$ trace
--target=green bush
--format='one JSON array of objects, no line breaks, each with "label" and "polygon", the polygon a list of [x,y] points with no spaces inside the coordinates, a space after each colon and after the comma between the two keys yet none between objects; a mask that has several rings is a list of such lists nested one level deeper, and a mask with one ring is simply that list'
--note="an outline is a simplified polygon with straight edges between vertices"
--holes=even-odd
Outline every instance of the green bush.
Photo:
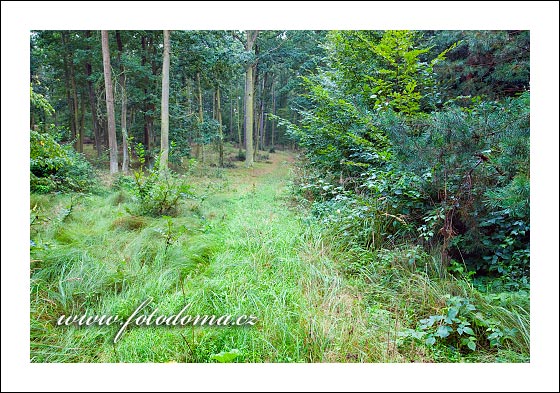
[{"label": "green bush", "polygon": [[41,193],[74,191],[79,192],[87,192],[92,190],[97,183],[95,174],[91,165],[82,154],[76,153],[70,145],[60,145],[51,134],[34,131],[30,131],[30,180],[31,192]]},{"label": "green bush", "polygon": [[124,176],[117,180],[116,184],[131,191],[137,203],[136,214],[152,216],[173,215],[177,214],[180,199],[193,196],[190,185],[186,182],[185,178],[170,170],[164,172],[160,172],[159,167],[159,156],[152,169],[145,170],[143,165],[145,161],[145,152],[142,145],[138,143],[136,150],[141,166],[139,169],[134,171],[132,178]]}]

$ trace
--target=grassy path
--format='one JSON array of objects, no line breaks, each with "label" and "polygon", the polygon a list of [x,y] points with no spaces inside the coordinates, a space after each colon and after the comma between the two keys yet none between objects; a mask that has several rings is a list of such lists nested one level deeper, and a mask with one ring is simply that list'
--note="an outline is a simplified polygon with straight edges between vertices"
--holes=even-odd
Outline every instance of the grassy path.
[{"label": "grassy path", "polygon": [[256,164],[253,170],[239,168],[228,172],[228,180],[222,192],[217,193],[205,202],[206,216],[214,218],[214,222],[222,222],[207,234],[215,237],[219,244],[204,271],[186,281],[186,295],[193,304],[193,310],[218,314],[255,315],[259,322],[253,327],[211,328],[195,330],[190,337],[193,351],[187,361],[207,361],[208,354],[236,349],[241,353],[239,360],[253,362],[342,361],[361,360],[366,356],[360,349],[365,347],[353,330],[358,330],[363,321],[356,300],[347,293],[331,261],[325,253],[325,246],[317,232],[299,219],[297,213],[288,208],[288,185],[292,156],[285,153],[272,154],[271,162]]},{"label": "grassy path", "polygon": [[[361,301],[346,285],[337,271],[332,253],[314,224],[305,222],[297,211],[289,208],[288,188],[292,155],[281,152],[271,155],[269,162],[258,162],[251,171],[241,167],[232,169],[200,168],[204,176],[193,177],[195,193],[206,198],[183,207],[183,213],[170,219],[131,217],[128,208],[132,202],[126,193],[114,191],[109,194],[84,197],[66,214],[70,196],[34,196],[31,203],[41,207],[46,215],[57,217],[31,233],[37,248],[32,250],[31,297],[31,361],[37,362],[211,362],[220,352],[231,352],[237,362],[333,362],[378,361],[382,355],[370,339]],[[60,315],[120,315],[125,321],[147,297],[154,300],[137,314],[173,315],[189,304],[187,315],[209,315],[256,316],[255,326],[132,326],[126,327],[117,343],[112,343],[120,326],[90,327],[54,326]],[[172,240],[166,244],[166,235]]]}]

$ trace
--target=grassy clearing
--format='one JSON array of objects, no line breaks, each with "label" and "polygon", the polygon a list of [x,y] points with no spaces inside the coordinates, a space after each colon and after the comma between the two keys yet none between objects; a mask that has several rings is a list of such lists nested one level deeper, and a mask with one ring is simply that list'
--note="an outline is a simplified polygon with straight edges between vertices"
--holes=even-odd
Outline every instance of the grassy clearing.
[{"label": "grassy clearing", "polygon": [[[212,362],[218,359],[239,362],[340,362],[529,361],[528,298],[525,303],[502,297],[484,297],[472,289],[467,282],[450,277],[440,270],[434,258],[425,260],[425,271],[409,268],[405,251],[393,250],[388,253],[374,253],[348,245],[307,217],[308,212],[289,207],[289,183],[292,155],[279,151],[249,170],[242,167],[223,169],[207,166],[190,167],[193,189],[198,198],[181,203],[178,216],[169,219],[130,215],[134,202],[126,191],[107,188],[97,195],[31,195],[31,204],[39,213],[31,227],[31,362]],[[416,327],[417,321],[444,310],[446,294],[474,298],[479,311],[499,319],[507,326],[518,328],[519,334],[500,349],[480,350],[474,353],[452,351],[443,345],[431,348],[402,340],[398,332]],[[189,304],[188,315],[254,315],[259,319],[255,326],[198,327],[131,326],[114,345],[113,340],[121,326],[66,327],[55,326],[59,315],[120,315],[126,319],[148,296],[154,299],[141,314],[171,315]]]},{"label": "grassy clearing", "polygon": [[[316,229],[298,219],[297,214],[286,207],[288,170],[292,157],[286,153],[276,153],[271,161],[257,163],[252,171],[241,168],[225,170],[210,167],[198,169],[207,176],[193,178],[195,193],[202,198],[182,204],[180,215],[171,219],[171,231],[178,235],[166,246],[167,219],[134,216],[128,213],[133,203],[130,196],[121,190],[86,196],[32,196],[30,205],[38,207],[41,218],[32,225],[31,312],[31,361],[39,362],[210,362],[214,354],[235,349],[240,352],[235,361],[254,362],[362,361],[370,358],[352,330],[366,321],[358,310],[356,299],[348,293]],[[150,312],[157,306],[161,314],[172,315],[188,304],[190,315],[255,315],[258,319],[256,326],[234,327],[129,327],[115,345],[112,341],[120,327],[62,327],[54,325],[60,315],[102,314],[129,316],[146,297],[153,297]]]}]

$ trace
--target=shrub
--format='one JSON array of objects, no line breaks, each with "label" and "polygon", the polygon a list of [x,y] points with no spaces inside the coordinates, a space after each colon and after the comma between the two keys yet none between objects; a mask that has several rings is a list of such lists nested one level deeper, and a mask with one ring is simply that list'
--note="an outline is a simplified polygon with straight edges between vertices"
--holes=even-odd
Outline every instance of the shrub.
[{"label": "shrub", "polygon": [[133,183],[128,179],[123,179],[119,181],[124,187],[130,188],[137,202],[137,213],[141,215],[157,216],[166,215],[175,215],[181,198],[189,197],[193,196],[190,185],[185,181],[185,178],[170,170],[164,172],[160,172],[159,167],[159,156],[152,169],[145,170],[143,166],[144,162],[144,150],[141,144],[138,144],[136,149],[141,165],[139,169],[134,171],[132,179]]},{"label": "shrub", "polygon": [[30,133],[30,180],[31,192],[46,193],[57,191],[64,192],[72,191],[83,192],[91,191],[97,183],[94,171],[91,165],[82,154],[75,152],[70,145],[60,145],[51,134],[32,131]]}]

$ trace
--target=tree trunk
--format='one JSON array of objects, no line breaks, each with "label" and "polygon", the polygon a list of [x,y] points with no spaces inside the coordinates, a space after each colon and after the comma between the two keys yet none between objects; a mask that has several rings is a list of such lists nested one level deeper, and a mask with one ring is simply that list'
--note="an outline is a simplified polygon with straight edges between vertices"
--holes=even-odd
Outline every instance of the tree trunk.
[{"label": "tree trunk", "polygon": [[[146,114],[149,109],[148,92],[147,85],[150,79],[146,77],[144,80],[144,109],[143,107],[144,115],[144,124],[143,143],[146,150],[150,149],[150,128],[149,124],[151,120],[150,116]],[[141,38],[142,53],[141,62],[141,66],[144,67],[146,62],[147,44],[147,38],[143,35]]]},{"label": "tree trunk", "polygon": [[83,135],[79,129],[79,105],[77,92],[77,88],[75,78],[74,68],[72,59],[71,59],[69,66],[70,76],[71,90],[73,106],[72,110],[73,112],[73,120],[76,140],[74,143],[75,150],[79,152],[83,152]]},{"label": "tree trunk", "polygon": [[224,166],[224,148],[222,123],[221,100],[220,93],[220,89],[221,88],[217,87],[216,92],[216,102],[217,118],[219,125],[219,166],[222,167]]},{"label": "tree trunk", "polygon": [[[272,81],[272,114],[275,115],[276,113],[276,104],[275,89],[274,78]],[[272,119],[271,124],[271,145],[274,150],[274,146],[275,126],[275,121],[276,120]]]},{"label": "tree trunk", "polygon": [[123,152],[122,171],[124,174],[128,174],[129,168],[128,140],[127,125],[127,106],[126,83],[126,77],[125,70],[122,57],[123,51],[122,39],[121,38],[120,31],[116,30],[116,36],[118,51],[118,60],[120,71],[119,79],[119,83],[121,88],[121,130],[123,141]]},{"label": "tree trunk", "polygon": [[62,56],[63,60],[63,64],[65,77],[65,85],[66,95],[68,106],[68,110],[70,123],[71,137],[73,140],[76,136],[76,125],[73,108],[74,108],[72,91],[71,87],[70,76],[70,67],[69,63],[72,59],[71,58],[69,62],[68,54],[70,49],[68,44],[69,40],[69,35],[68,31],[63,31],[61,34],[61,38],[64,52]]},{"label": "tree trunk", "polygon": [[234,133],[233,128],[233,95],[232,97],[230,92],[230,121],[229,132],[230,138],[233,138]]},{"label": "tree trunk", "polygon": [[198,97],[199,109],[199,128],[196,133],[197,137],[196,148],[196,157],[201,159],[201,162],[204,163],[204,145],[202,139],[203,135],[201,133],[201,126],[203,122],[203,104],[201,84],[200,72],[197,72]]},{"label": "tree trunk", "polygon": [[264,126],[265,118],[264,120],[265,114],[265,107],[264,103],[265,99],[265,90],[267,78],[267,73],[265,72],[263,77],[260,95],[260,108],[259,113],[260,117],[259,124],[260,149],[264,151],[264,141],[265,137],[264,132]]},{"label": "tree trunk", "polygon": [[116,130],[114,106],[113,90],[112,86],[110,56],[109,48],[108,31],[101,30],[102,41],[103,63],[104,70],[105,88],[107,112],[108,126],[107,130],[109,142],[110,160],[110,173],[114,174],[118,172],[118,160],[117,149]]},{"label": "tree trunk", "polygon": [[127,126],[127,106],[126,83],[126,78],[123,73],[121,77],[121,92],[122,96],[121,101],[121,129],[123,141],[123,150],[122,173],[127,174],[129,170],[129,154]]},{"label": "tree trunk", "polygon": [[79,138],[81,149],[80,147],[80,152],[83,152],[83,143],[85,131],[85,119],[86,105],[86,101],[82,91],[82,94],[80,94],[80,111],[79,132]]},{"label": "tree trunk", "polygon": [[169,80],[170,58],[170,30],[163,30],[164,40],[164,45],[162,75],[162,88],[161,111],[161,146],[160,169],[161,172],[166,172],[168,169],[169,141],[168,143],[169,135]]},{"label": "tree trunk", "polygon": [[[253,92],[254,88],[253,77],[253,64],[248,64],[245,68],[245,72],[246,76],[245,81],[245,129],[246,151],[246,167],[252,167],[254,162],[253,139],[253,113],[254,108],[253,103]],[[253,47],[258,35],[258,30],[254,31],[247,31],[247,40],[245,50],[249,52],[253,52]]]},{"label": "tree trunk", "polygon": [[238,157],[241,157],[243,145],[242,136],[242,129],[240,119],[240,115],[241,109],[239,103],[239,99],[236,98],[237,119],[236,120],[237,124],[238,140],[238,149],[239,149],[238,153]]},{"label": "tree trunk", "polygon": [[[88,96],[90,105],[90,109],[92,118],[92,128],[94,136],[97,155],[97,157],[101,157],[101,139],[100,130],[98,126],[96,104],[95,99],[95,95],[93,87],[93,82],[91,81],[92,69],[91,63],[88,60],[85,65],[86,71],[88,92]],[[89,29],[85,34],[88,39],[91,35]],[[89,51],[92,49],[88,46],[87,49]]]}]

